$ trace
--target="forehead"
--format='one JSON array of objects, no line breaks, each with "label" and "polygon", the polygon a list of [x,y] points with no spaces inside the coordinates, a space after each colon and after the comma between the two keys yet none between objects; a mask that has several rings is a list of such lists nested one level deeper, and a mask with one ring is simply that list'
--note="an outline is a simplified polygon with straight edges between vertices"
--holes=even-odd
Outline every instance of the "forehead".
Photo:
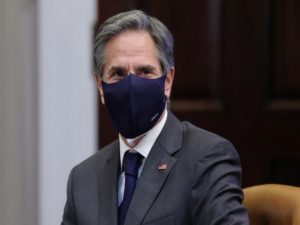
[{"label": "forehead", "polygon": [[156,52],[157,52],[155,44],[152,38],[148,32],[146,31],[141,30],[135,31],[136,30],[132,31],[125,31],[109,40],[105,48],[105,53],[106,57],[114,57],[119,55],[124,56],[128,56],[149,55],[153,54],[157,55]]},{"label": "forehead", "polygon": [[123,32],[122,32],[113,37],[107,42],[106,47],[107,48],[114,46],[117,47],[121,47],[122,45],[131,44],[135,44],[132,46],[138,46],[146,44],[150,46],[155,48],[155,44],[151,36],[148,31],[144,30],[128,30]]},{"label": "forehead", "polygon": [[139,30],[129,30],[131,31],[126,31],[114,37],[108,41],[105,47],[105,56],[104,73],[108,71],[112,67],[120,67],[133,68],[144,65],[150,65],[160,71],[160,65],[158,57],[157,52],[156,46],[151,36],[147,31]]}]

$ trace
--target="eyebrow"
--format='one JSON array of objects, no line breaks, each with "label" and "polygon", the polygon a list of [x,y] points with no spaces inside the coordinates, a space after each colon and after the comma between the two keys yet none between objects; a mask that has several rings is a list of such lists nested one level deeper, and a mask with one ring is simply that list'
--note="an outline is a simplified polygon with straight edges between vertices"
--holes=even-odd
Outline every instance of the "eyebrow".
[{"label": "eyebrow", "polygon": [[118,71],[122,71],[122,72],[126,71],[127,68],[126,67],[118,66],[114,66],[110,68],[108,72],[108,74],[113,74]]},{"label": "eyebrow", "polygon": [[[139,71],[148,70],[149,70],[153,72],[157,72],[155,67],[151,65],[147,64],[145,65],[141,65],[136,67],[135,70]],[[118,71],[122,71],[123,72],[127,70],[128,68],[126,67],[118,66],[114,66],[110,68],[108,72],[108,74],[111,74],[109,75],[113,74]]]},{"label": "eyebrow", "polygon": [[138,71],[149,70],[153,72],[156,72],[156,68],[153,66],[148,64],[146,65],[142,65],[137,67],[137,69]]}]

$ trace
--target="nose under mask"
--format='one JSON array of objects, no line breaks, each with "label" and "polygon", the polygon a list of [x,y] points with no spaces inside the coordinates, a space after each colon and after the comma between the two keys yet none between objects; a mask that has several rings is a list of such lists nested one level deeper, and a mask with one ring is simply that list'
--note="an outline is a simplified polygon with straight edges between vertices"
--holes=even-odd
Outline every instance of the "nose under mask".
[{"label": "nose under mask", "polygon": [[166,97],[164,93],[165,87],[166,74],[156,79],[151,79],[143,78],[133,74],[130,74],[118,82],[108,84],[102,81],[105,103],[113,125],[124,138],[134,138],[150,130],[157,122],[161,116],[166,106]]}]

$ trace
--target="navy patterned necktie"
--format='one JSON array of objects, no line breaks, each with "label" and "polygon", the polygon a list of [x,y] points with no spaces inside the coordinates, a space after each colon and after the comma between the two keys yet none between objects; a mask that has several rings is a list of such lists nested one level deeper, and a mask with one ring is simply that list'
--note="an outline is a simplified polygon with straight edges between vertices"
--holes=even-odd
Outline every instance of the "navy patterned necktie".
[{"label": "navy patterned necktie", "polygon": [[123,200],[120,206],[119,207],[118,220],[118,224],[120,225],[124,225],[125,220],[130,203],[136,186],[136,182],[138,177],[138,170],[140,166],[143,156],[138,153],[134,152],[131,152],[127,151],[124,156],[123,162],[125,174],[125,187]]}]

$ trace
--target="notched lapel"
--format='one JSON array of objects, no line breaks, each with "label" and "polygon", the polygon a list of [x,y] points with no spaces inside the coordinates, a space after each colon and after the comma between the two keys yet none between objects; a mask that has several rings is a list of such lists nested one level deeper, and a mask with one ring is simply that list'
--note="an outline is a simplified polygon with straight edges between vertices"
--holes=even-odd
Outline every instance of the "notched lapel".
[{"label": "notched lapel", "polygon": [[147,159],[143,170],[139,180],[138,181],[136,189],[126,218],[125,225],[140,225],[145,216],[162,188],[170,172],[176,163],[177,159],[169,155],[166,151],[162,149],[161,145],[157,142],[156,142]]},{"label": "notched lapel", "polygon": [[118,178],[119,174],[120,167],[119,150],[118,152],[119,147],[118,142],[115,142],[110,149],[106,149],[105,151],[110,151],[109,156],[105,160],[105,165],[99,165],[98,172],[98,187],[99,209],[99,225],[106,225],[108,224],[113,225],[117,225],[118,212],[117,191]]},{"label": "notched lapel", "polygon": [[175,157],[171,156],[180,149],[182,144],[182,137],[183,129],[179,120],[170,112],[168,112],[168,117],[165,125],[162,131],[157,140],[153,146],[147,158],[141,175],[138,181],[128,212],[125,222],[125,225],[140,225],[149,210],[151,206],[163,187],[166,181],[169,174],[174,167],[176,163],[177,159]]}]

